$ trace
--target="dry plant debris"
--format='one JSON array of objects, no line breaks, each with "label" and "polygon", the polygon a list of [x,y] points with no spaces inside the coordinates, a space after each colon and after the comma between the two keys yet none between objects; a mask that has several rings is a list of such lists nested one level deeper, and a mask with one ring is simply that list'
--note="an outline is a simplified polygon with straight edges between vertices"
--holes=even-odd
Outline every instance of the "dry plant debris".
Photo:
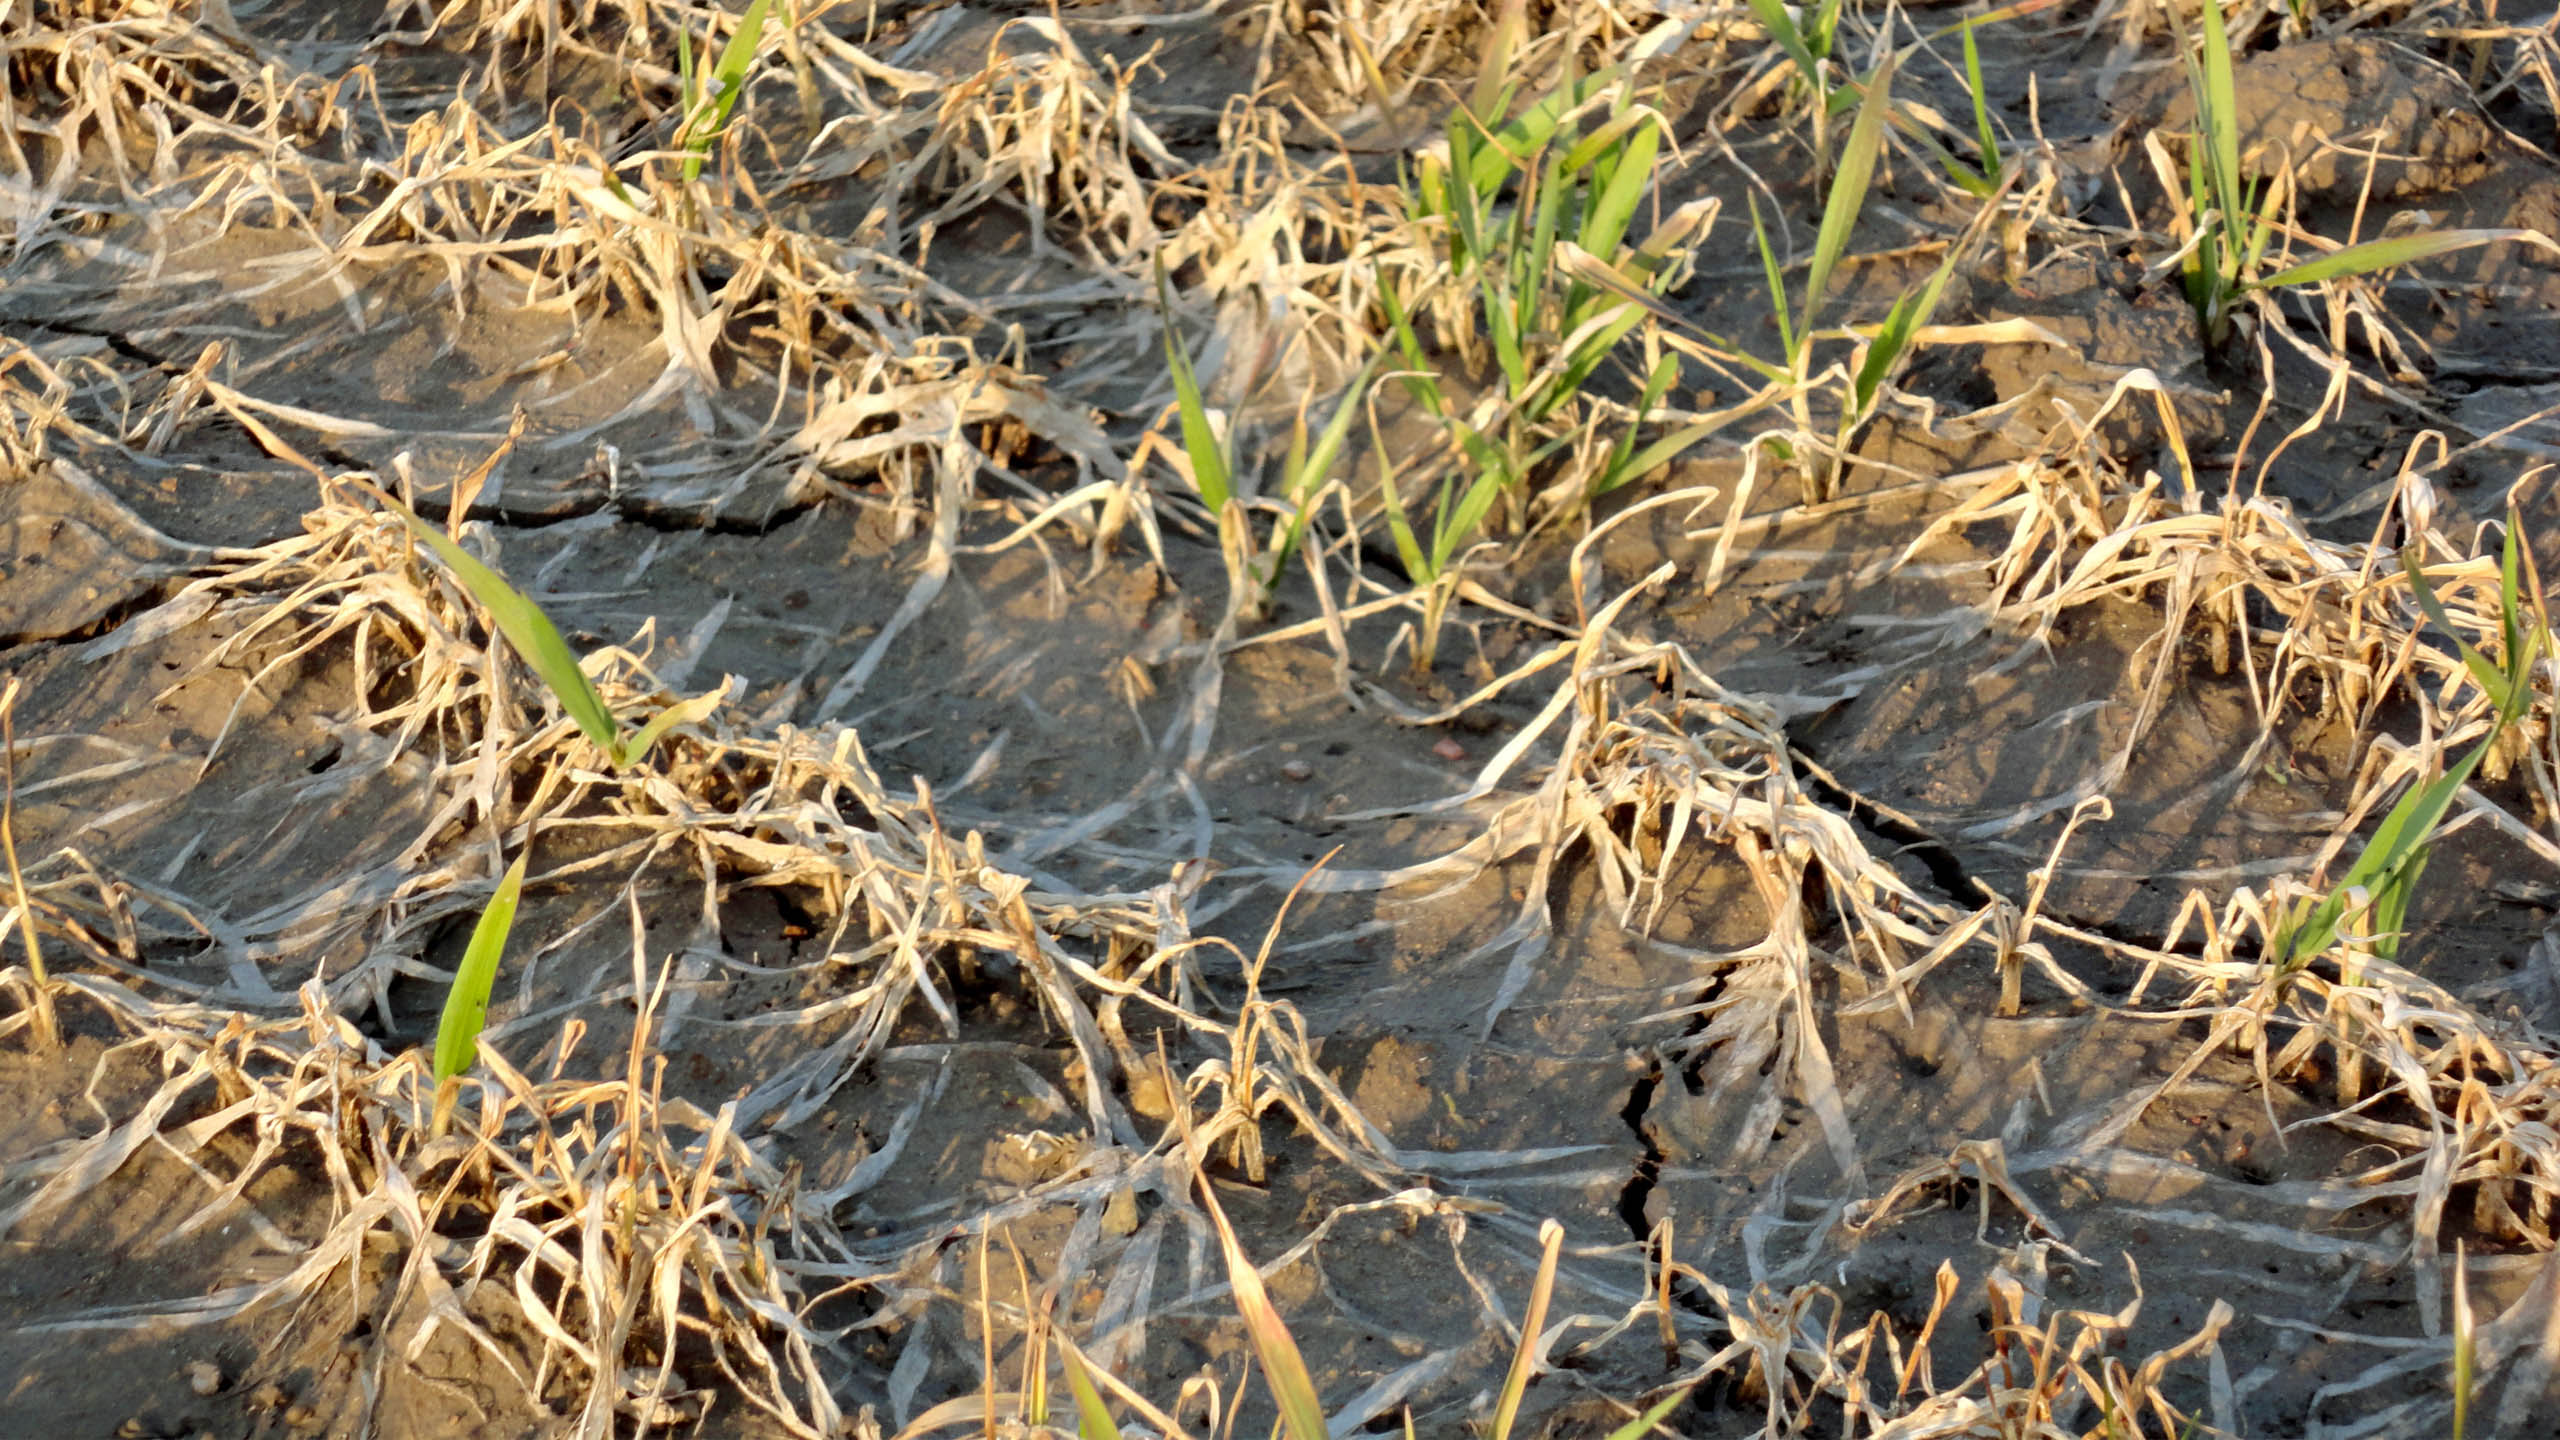
[{"label": "dry plant debris", "polygon": [[[2533,1434],[2559,1374],[2560,694],[2542,573],[2560,558],[2553,381],[2552,35],[2481,0],[1896,7],[1320,0],[1016,15],[957,5],[0,0],[0,1110],[0,1264],[12,1433],[767,1435],[1409,1433],[1988,1436]],[[501,888],[518,912],[474,1048],[428,1045],[475,920]],[[2414,813],[2422,841],[2379,870],[2357,858]]]}]

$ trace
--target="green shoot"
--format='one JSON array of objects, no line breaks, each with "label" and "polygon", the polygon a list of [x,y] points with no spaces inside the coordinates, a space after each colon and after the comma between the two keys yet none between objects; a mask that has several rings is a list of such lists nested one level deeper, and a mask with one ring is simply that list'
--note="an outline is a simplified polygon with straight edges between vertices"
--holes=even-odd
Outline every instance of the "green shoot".
[{"label": "green shoot", "polygon": [[1639,1440],[1650,1433],[1691,1393],[1689,1389],[1676,1390],[1659,1401],[1649,1410],[1612,1432],[1607,1440]]},{"label": "green shoot", "polygon": [[[1762,265],[1779,351],[1776,361],[1755,357],[1721,341],[1716,343],[1783,393],[1793,412],[1798,436],[1814,434],[1811,400],[1818,378],[1814,360],[1814,341],[1845,336],[1858,341],[1833,436],[1833,450],[1844,458],[1860,430],[1874,417],[1888,380],[1914,347],[1983,225],[1995,215],[2012,173],[2001,166],[1974,229],[1948,246],[1938,266],[1923,283],[1899,295],[1880,324],[1843,330],[1823,330],[1821,321],[1834,279],[1870,190],[1885,146],[1887,126],[1897,123],[1890,92],[1899,61],[1889,56],[1867,80],[1825,202],[1800,295],[1791,299],[1777,252],[1755,198],[1750,206],[1754,237]],[[1837,492],[1837,466],[1814,456],[1803,461],[1809,499],[1818,504]],[[1800,451],[1791,440],[1774,440],[1781,454],[1794,458]]]},{"label": "green shoot", "polygon": [[682,29],[678,31],[680,89],[688,108],[675,140],[675,148],[686,152],[682,175],[688,184],[696,180],[712,148],[724,135],[761,42],[772,0],[751,0],[732,35],[719,54],[704,89],[697,76],[691,40]]},{"label": "green shoot", "polygon": [[[1742,358],[1765,377],[1786,387],[1800,433],[1812,434],[1813,345],[1824,303],[1872,184],[1892,110],[1890,90],[1897,62],[1889,56],[1867,81],[1824,206],[1799,302],[1791,307],[1783,273],[1755,200],[1750,211],[1781,350],[1779,363]],[[1950,247],[1946,261],[1924,287],[1900,297],[1868,345],[1843,404],[1837,432],[1842,446],[1869,417],[1884,380],[1933,311],[1952,271],[1957,249]],[[1816,462],[1807,472],[1811,498],[1818,503],[1832,495],[1837,480],[1830,467]]]},{"label": "green shoot", "polygon": [[401,505],[395,511],[413,534],[431,548],[488,614],[498,631],[544,682],[579,729],[607,755],[617,770],[626,763],[619,723],[555,625],[543,611],[494,571],[442,532]]},{"label": "green shoot", "polygon": [[2504,663],[2493,662],[2458,636],[2418,563],[2413,548],[2402,552],[2402,565],[2425,617],[2454,638],[2466,668],[2496,709],[2491,732],[2441,777],[2407,791],[2383,820],[2339,883],[2318,902],[2303,901],[2280,925],[2272,947],[2277,976],[2289,978],[2332,946],[2351,909],[2363,905],[2374,953],[2387,961],[2396,957],[2417,885],[2431,852],[2433,837],[2464,784],[2532,701],[2531,670],[2546,640],[2542,626],[2528,622],[2520,589],[2520,526],[2510,513],[2500,569],[2500,621]]},{"label": "green shoot", "polygon": [[478,1059],[478,1040],[485,1023],[488,1003],[514,920],[530,848],[512,861],[479,918],[447,994],[435,1039],[431,1065],[436,1084],[431,1123],[432,1132],[439,1137],[445,1132],[458,1091],[458,1081]]},{"label": "green shoot", "polygon": [[[1639,244],[1630,239],[1670,133],[1662,113],[1640,98],[1626,64],[1576,76],[1512,113],[1519,86],[1511,67],[1527,26],[1522,0],[1507,0],[1471,91],[1445,127],[1446,154],[1425,153],[1402,190],[1407,213],[1440,257],[1456,303],[1438,313],[1439,338],[1494,382],[1491,393],[1463,417],[1452,405],[1402,292],[1382,284],[1381,295],[1404,386],[1450,441],[1419,462],[1419,475],[1400,479],[1381,451],[1379,465],[1387,523],[1410,580],[1423,592],[1424,618],[1414,663],[1431,666],[1440,612],[1454,591],[1450,567],[1499,508],[1522,505],[1542,466],[1570,450],[1591,468],[1557,490],[1559,510],[1573,509],[1666,463],[1707,433],[1694,426],[1639,450],[1630,435],[1606,446],[1595,442],[1583,391],[1673,285],[1713,206],[1690,205],[1661,220]],[[1677,363],[1657,356],[1644,381],[1641,414],[1652,411],[1678,379]],[[1407,489],[1431,498],[1409,504]]]},{"label": "green shoot", "polygon": [[[2185,250],[2181,263],[2184,288],[2208,348],[2218,349],[2230,339],[2236,309],[2250,294],[2390,270],[2424,258],[2504,240],[2550,243],[2534,231],[2506,229],[2437,230],[2344,246],[2309,261],[2260,274],[2265,253],[2277,230],[2276,213],[2285,189],[2281,183],[2252,181],[2243,171],[2236,81],[2221,0],[2204,0],[2200,10],[2200,40],[2184,60],[2197,116],[2197,134],[2189,141],[2185,213],[2178,219]],[[2168,164],[2155,150],[2155,163]]]},{"label": "green shoot", "polygon": [[1310,1372],[1286,1325],[1261,1282],[1259,1272],[1245,1254],[1205,1172],[1198,1173],[1199,1187],[1218,1237],[1236,1304],[1290,1440],[1329,1440],[1329,1428]]},{"label": "green shoot", "polygon": [[1779,0],[1749,0],[1750,10],[1799,72],[1794,83],[1808,99],[1814,127],[1814,146],[1817,171],[1826,167],[1828,152],[1828,120],[1845,104],[1846,93],[1835,85],[1830,69],[1841,5],[1840,0],[1819,0],[1801,7],[1805,19],[1799,25],[1796,10]]},{"label": "green shoot", "polygon": [[503,577],[392,497],[377,491],[377,496],[451,569],[516,653],[530,665],[578,727],[604,754],[617,772],[643,762],[658,740],[674,725],[700,722],[726,697],[727,686],[660,711],[635,734],[627,735],[553,622],[538,605],[513,588]]},{"label": "green shoot", "polygon": [[1960,158],[1939,142],[1924,125],[1909,117],[1897,115],[1894,121],[1903,134],[1931,157],[1956,186],[1978,199],[1989,200],[2000,192],[2007,163],[2003,155],[1999,134],[1991,119],[1975,30],[1981,24],[2007,16],[2003,11],[1962,22],[1959,26],[1965,76],[1975,127],[1976,158],[1970,162]]},{"label": "green shoot", "polygon": [[1159,259],[1156,276],[1168,369],[1174,382],[1184,452],[1190,463],[1192,482],[1203,503],[1215,514],[1223,512],[1232,498],[1231,469],[1227,449],[1211,420],[1191,357],[1175,326],[1168,279]]},{"label": "green shoot", "polygon": [[521,852],[505,872],[477,922],[447,995],[435,1041],[432,1072],[439,1083],[459,1077],[477,1061],[477,1040],[484,1025],[489,999],[514,919],[530,850]]},{"label": "green shoot", "polygon": [[1121,1432],[1080,1359],[1072,1348],[1062,1348],[1060,1353],[1067,1380],[1075,1400],[1079,1417],[1078,1434],[1081,1440],[1121,1440]]},{"label": "green shoot", "polygon": [[1316,501],[1342,451],[1363,393],[1384,357],[1383,350],[1357,372],[1322,431],[1310,444],[1303,405],[1296,420],[1279,487],[1284,513],[1276,524],[1268,557],[1257,569],[1251,559],[1254,549],[1238,491],[1239,463],[1213,421],[1189,351],[1174,324],[1170,284],[1159,263],[1157,277],[1160,310],[1164,318],[1166,363],[1173,382],[1182,447],[1196,493],[1217,519],[1223,550],[1229,558],[1231,586],[1247,613],[1257,613],[1302,537]]},{"label": "green shoot", "polygon": [[1562,1226],[1551,1218],[1542,1224],[1540,1232],[1542,1251],[1521,1333],[1521,1338],[1498,1401],[1490,1435],[1496,1440],[1509,1436],[1535,1362],[1535,1355],[1551,1299],[1564,1232]]}]

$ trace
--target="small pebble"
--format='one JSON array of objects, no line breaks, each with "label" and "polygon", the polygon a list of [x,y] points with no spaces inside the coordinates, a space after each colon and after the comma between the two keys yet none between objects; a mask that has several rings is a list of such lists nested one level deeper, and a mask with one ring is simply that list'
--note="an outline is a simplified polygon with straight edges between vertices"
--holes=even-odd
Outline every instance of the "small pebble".
[{"label": "small pebble", "polygon": [[1433,744],[1433,752],[1442,759],[1453,762],[1460,762],[1469,758],[1466,749],[1453,739],[1444,736]]},{"label": "small pebble", "polygon": [[1160,1076],[1151,1071],[1132,1072],[1128,1079],[1128,1092],[1131,1108],[1142,1117],[1152,1120],[1168,1120],[1173,1114],[1173,1103]]},{"label": "small pebble", "polygon": [[139,1417],[129,1417],[120,1424],[114,1433],[118,1440],[151,1440],[158,1435],[158,1431]]},{"label": "small pebble", "polygon": [[1287,779],[1293,782],[1303,782],[1311,778],[1314,772],[1312,766],[1302,760],[1290,760],[1282,764],[1280,768],[1281,774]]},{"label": "small pebble", "polygon": [[209,1362],[197,1361],[189,1364],[185,1371],[190,1389],[199,1397],[211,1397],[222,1389],[223,1377],[219,1367]]},{"label": "small pebble", "polygon": [[284,1425],[294,1429],[314,1429],[318,1423],[317,1412],[308,1404],[296,1403],[286,1408],[283,1415]]},{"label": "small pebble", "polygon": [[281,1385],[270,1381],[259,1385],[251,1394],[251,1403],[259,1409],[272,1410],[283,1408],[288,1402],[289,1397]]}]

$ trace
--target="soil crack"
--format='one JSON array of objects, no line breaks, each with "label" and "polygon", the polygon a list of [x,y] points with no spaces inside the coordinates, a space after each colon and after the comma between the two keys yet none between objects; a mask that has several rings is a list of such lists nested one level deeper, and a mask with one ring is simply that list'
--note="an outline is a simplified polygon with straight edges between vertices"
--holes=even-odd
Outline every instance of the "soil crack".
[{"label": "soil crack", "polygon": [[1664,1079],[1664,1067],[1658,1054],[1651,1057],[1647,1070],[1634,1081],[1626,1103],[1618,1113],[1640,1145],[1641,1154],[1617,1201],[1617,1212],[1635,1239],[1643,1243],[1653,1230],[1645,1212],[1659,1181],[1664,1152],[1645,1122],[1655,1094]]}]

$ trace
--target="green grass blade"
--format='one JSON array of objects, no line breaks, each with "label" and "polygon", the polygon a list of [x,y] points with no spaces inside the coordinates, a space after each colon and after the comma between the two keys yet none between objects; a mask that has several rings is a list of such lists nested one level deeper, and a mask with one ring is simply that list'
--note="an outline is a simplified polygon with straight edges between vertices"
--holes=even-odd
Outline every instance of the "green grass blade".
[{"label": "green grass blade", "polygon": [[2454,625],[2419,565],[2412,544],[2401,551],[2402,566],[2424,615],[2453,640],[2466,667],[2496,707],[2505,712],[2512,697],[2507,674],[2463,638]]},{"label": "green grass blade", "polygon": [[1476,141],[1471,150],[1471,163],[1460,170],[1471,177],[1479,194],[1490,199],[1510,172],[1524,169],[1530,159],[1554,140],[1565,116],[1617,81],[1625,73],[1624,65],[1613,65],[1572,81],[1541,97],[1513,118],[1494,129],[1500,111],[1466,113],[1452,119],[1452,127],[1467,126],[1474,130]]},{"label": "green grass blade", "polygon": [[1637,426],[1661,401],[1677,377],[1679,366],[1675,356],[1666,355],[1661,357],[1649,375],[1636,409],[1636,419],[1627,426],[1613,445],[1608,460],[1596,478],[1589,493],[1594,497],[1606,494],[1642,476],[1629,468],[1638,434]]},{"label": "green grass blade", "polygon": [[1402,377],[1409,392],[1435,418],[1448,419],[1449,410],[1435,372],[1431,368],[1406,311],[1392,285],[1381,285],[1379,295],[1405,367]]},{"label": "green grass blade", "polygon": [[1611,1433],[1607,1440],[1638,1440],[1647,1435],[1683,1401],[1688,1398],[1690,1391],[1683,1388],[1666,1397],[1645,1413]]},{"label": "green grass blade", "polygon": [[1364,410],[1360,401],[1387,352],[1381,348],[1355,376],[1311,450],[1304,447],[1303,423],[1294,442],[1290,467],[1284,478],[1284,492],[1292,510],[1272,553],[1269,577],[1274,581],[1302,538],[1309,519],[1308,498],[1321,488],[1328,473],[1339,458],[1353,419]]},{"label": "green grass blade", "polygon": [[1996,175],[2002,165],[2000,140],[1989,114],[1974,24],[1966,24],[1962,31],[1962,49],[1969,92],[1976,121],[1979,146],[1979,174],[1987,180]]},{"label": "green grass blade", "polygon": [[1199,1187],[1217,1233],[1235,1301],[1290,1440],[1329,1440],[1330,1431],[1312,1377],[1285,1323],[1272,1303],[1257,1271],[1243,1250],[1216,1197],[1212,1183],[1205,1173],[1199,1176]]},{"label": "green grass blade", "polygon": [[1599,128],[1575,140],[1563,159],[1562,169],[1569,173],[1591,172],[1593,179],[1603,185],[1616,168],[1610,157],[1638,127],[1656,123],[1651,109],[1638,105],[1631,105],[1613,113]]},{"label": "green grass blade", "polygon": [[2522,714],[2530,701],[2529,675],[2546,637],[2539,625],[2528,632],[2520,593],[2521,529],[2517,516],[2511,508],[2507,517],[2501,565],[2501,632],[2505,650],[2509,700],[2499,708],[2503,719],[2510,722]]},{"label": "green grass blade", "polygon": [[643,763],[660,738],[677,725],[698,723],[711,715],[728,696],[731,682],[726,679],[712,692],[664,708],[638,729],[623,748],[625,764]]},{"label": "green grass blade", "polygon": [[2441,778],[2410,790],[2395,805],[2341,881],[2286,938],[2279,955],[2280,962],[2292,965],[2306,964],[2329,947],[2345,914],[2350,890],[2362,889],[2369,897],[2380,893],[2426,846],[2455,797],[2496,741],[2495,734],[2484,740]]},{"label": "green grass blade", "polygon": [[1527,37],[1526,0],[1503,0],[1466,110],[1488,128],[1499,120],[1512,88],[1511,73],[1513,55]]},{"label": "green grass blade", "polygon": [[689,182],[697,178],[710,148],[724,132],[743,89],[766,25],[771,0],[752,0],[738,26],[714,64],[711,79],[713,90],[710,112],[698,128],[689,122],[679,148],[690,151],[684,167],[684,179]]},{"label": "green grass blade", "polygon": [[1490,188],[1474,183],[1471,177],[1479,162],[1480,150],[1472,136],[1464,134],[1465,117],[1453,121],[1452,150],[1453,181],[1446,187],[1450,204],[1449,221],[1453,238],[1451,261],[1453,274],[1463,276],[1469,266],[1483,264],[1489,259],[1484,212],[1491,191],[1499,188],[1500,177],[1510,171],[1507,162],[1496,156],[1497,167],[1495,184]]},{"label": "green grass blade", "polygon": [[1920,289],[1899,297],[1874,336],[1853,383],[1855,417],[1862,421],[1870,412],[1875,399],[1896,363],[1908,349],[1915,332],[1928,324],[1950,280],[1961,247],[1951,246],[1940,264]]},{"label": "green grass blade", "polygon": [[1522,1323],[1521,1336],[1503,1386],[1488,1434],[1491,1440],[1508,1440],[1536,1360],[1535,1354],[1550,1303],[1563,1236],[1562,1225],[1550,1218],[1541,1225],[1542,1254],[1527,1310]]},{"label": "green grass blade", "polygon": [[1495,282],[1493,269],[1487,267],[1478,271],[1482,279],[1483,313],[1495,356],[1510,392],[1516,395],[1527,387],[1529,370],[1527,354],[1523,344],[1523,330],[1510,289]]},{"label": "green grass blade", "polygon": [[1293,501],[1300,500],[1321,484],[1325,475],[1338,460],[1354,418],[1361,410],[1361,402],[1386,354],[1381,349],[1355,375],[1313,447],[1303,458],[1298,471],[1287,477],[1286,493]]},{"label": "green grass blade", "polygon": [[1614,349],[1617,343],[1645,317],[1642,310],[1630,304],[1617,318],[1605,324],[1582,343],[1558,372],[1554,381],[1537,396],[1532,403],[1523,407],[1525,415],[1532,421],[1543,420],[1567,399],[1579,392],[1594,370]]},{"label": "green grass blade", "polygon": [[1121,1432],[1082,1363],[1072,1349],[1062,1349],[1060,1353],[1064,1370],[1078,1410],[1078,1433],[1081,1440],[1121,1440]]},{"label": "green grass blade", "polygon": [[1213,513],[1223,512],[1232,494],[1231,474],[1225,452],[1212,425],[1190,356],[1179,335],[1171,299],[1169,283],[1159,259],[1156,276],[1164,327],[1167,362],[1175,387],[1184,450],[1191,463],[1194,485],[1203,501]]},{"label": "green grass blade", "polygon": [[1781,49],[1797,66],[1807,83],[1819,91],[1821,87],[1820,63],[1783,0],[1748,0],[1751,10]]},{"label": "green grass blade", "polygon": [[411,532],[431,548],[488,614],[498,631],[537,674],[582,732],[605,752],[617,771],[628,763],[618,722],[550,618],[533,602],[453,540],[394,500],[390,502]]},{"label": "green grass blade", "polygon": [[688,116],[687,122],[680,134],[690,130],[690,113],[701,99],[696,81],[694,58],[688,30],[678,25],[676,32],[678,57],[679,98]]},{"label": "green grass blade", "polygon": [[2384,960],[2395,960],[2418,883],[2432,851],[2432,845],[2421,845],[2411,851],[2405,863],[2385,879],[2373,893],[2371,930],[2373,951]]},{"label": "green grass blade", "polygon": [[2389,813],[2343,879],[2345,886],[2365,888],[2370,893],[2404,866],[2412,853],[2429,843],[2446,810],[2495,741],[2492,734],[2437,780],[2412,788]]},{"label": "green grass blade", "polygon": [[1748,198],[1755,239],[1762,264],[1783,354],[1790,371],[1797,367],[1799,351],[1793,328],[1781,269],[1753,194]]},{"label": "green grass blade", "polygon": [[1866,93],[1839,158],[1815,243],[1798,331],[1809,338],[1833,271],[1845,250],[1868,192],[1883,145],[1885,125],[1892,106],[1889,96],[1895,63],[1889,56],[1866,83]]},{"label": "green grass blade", "polygon": [[1807,46],[1816,56],[1827,59],[1830,55],[1836,38],[1838,17],[1843,0],[1821,0],[1821,4],[1812,12],[1811,23],[1806,29],[1804,38]]},{"label": "green grass blade", "polygon": [[2203,139],[2209,151],[2208,167],[2216,205],[2223,211],[2226,232],[2240,226],[2248,210],[2241,189],[2236,92],[2231,54],[2222,12],[2222,0],[2204,0],[2200,7],[2203,42],[2199,65],[2200,87],[2196,96]]},{"label": "green grass blade", "polygon": [[477,1060],[477,1039],[484,1025],[488,1002],[514,919],[530,848],[526,849],[510,865],[477,922],[446,999],[436,1036],[433,1060],[435,1078],[440,1082],[466,1073]]},{"label": "green grass blade", "polygon": [[2501,228],[2433,231],[2354,244],[2275,273],[2257,282],[2259,288],[2316,284],[2324,280],[2387,270],[2445,253],[2532,235],[2531,231]]},{"label": "green grass blade", "polygon": [[1916,328],[1915,316],[1921,300],[1921,292],[1915,291],[1899,296],[1867,346],[1866,353],[1853,379],[1851,412],[1844,419],[1852,424],[1866,416],[1894,360],[1907,344],[1910,333]]},{"label": "green grass blade", "polygon": [[1507,484],[1507,476],[1499,468],[1483,468],[1453,506],[1444,506],[1436,520],[1431,570],[1435,576],[1443,572],[1459,547],[1473,535]]},{"label": "green grass blade", "polygon": [[1410,581],[1417,586],[1427,585],[1437,574],[1420,545],[1401,495],[1384,439],[1372,417],[1370,425],[1371,449],[1379,474],[1380,499],[1392,540]]},{"label": "green grass blade", "polygon": [[1633,455],[1625,464],[1622,483],[1628,483],[1641,478],[1727,426],[1773,405],[1783,396],[1784,376],[1772,377],[1777,383],[1746,401],[1658,439]]},{"label": "green grass blade", "polygon": [[1614,259],[1649,186],[1661,141],[1661,128],[1650,111],[1631,111],[1627,117],[1644,121],[1627,135],[1625,147],[1613,160],[1611,169],[1583,219],[1579,239],[1582,248],[1605,261]]}]

